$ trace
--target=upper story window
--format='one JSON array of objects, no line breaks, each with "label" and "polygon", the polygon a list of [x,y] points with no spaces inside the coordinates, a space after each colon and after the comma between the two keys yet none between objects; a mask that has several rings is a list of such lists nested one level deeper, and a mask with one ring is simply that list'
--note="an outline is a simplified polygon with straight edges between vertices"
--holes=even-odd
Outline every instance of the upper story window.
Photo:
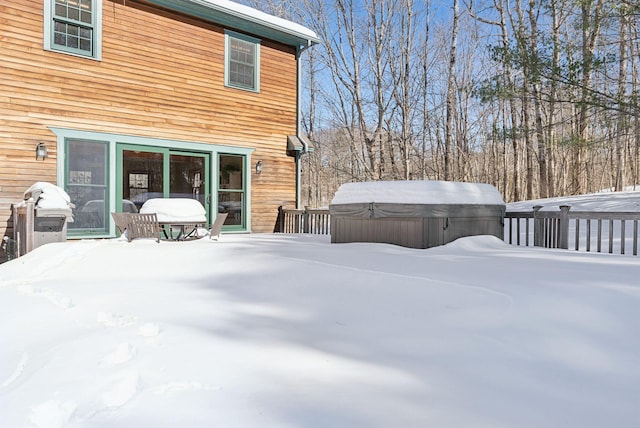
[{"label": "upper story window", "polygon": [[252,91],[259,92],[260,56],[260,41],[254,38],[230,31],[225,32],[225,85],[231,87]]},{"label": "upper story window", "polygon": [[101,0],[45,0],[45,49],[83,56],[99,60],[101,56]]}]

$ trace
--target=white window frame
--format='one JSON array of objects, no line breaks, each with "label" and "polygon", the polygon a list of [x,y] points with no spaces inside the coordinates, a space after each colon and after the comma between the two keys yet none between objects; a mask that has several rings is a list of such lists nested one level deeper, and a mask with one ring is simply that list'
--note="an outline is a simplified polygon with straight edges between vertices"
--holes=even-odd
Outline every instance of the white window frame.
[{"label": "white window frame", "polygon": [[102,0],[92,0],[92,21],[91,26],[93,33],[93,44],[91,53],[86,52],[79,49],[75,49],[55,44],[54,41],[54,16],[55,0],[44,0],[44,50],[51,51],[101,61],[102,57]]},{"label": "white window frame", "polygon": [[[260,39],[252,37],[239,33],[227,30],[225,33],[225,53],[224,62],[225,68],[224,70],[225,86],[252,92],[260,92]],[[230,78],[231,46],[231,39],[236,39],[248,43],[254,44],[254,85],[253,87],[232,82]]]}]

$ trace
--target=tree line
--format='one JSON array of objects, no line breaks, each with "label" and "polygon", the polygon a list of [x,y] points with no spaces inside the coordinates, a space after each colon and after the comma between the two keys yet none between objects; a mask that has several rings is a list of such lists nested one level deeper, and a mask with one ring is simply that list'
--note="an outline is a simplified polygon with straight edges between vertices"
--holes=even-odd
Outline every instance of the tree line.
[{"label": "tree line", "polygon": [[604,189],[620,190],[639,183],[640,165],[640,26],[640,6],[636,0],[271,0],[245,2],[266,11],[302,23],[315,31],[324,43],[304,53],[305,75],[304,130],[314,146],[314,152],[303,158],[303,205],[328,206],[337,187],[347,181],[421,179],[485,182],[496,186],[507,201],[513,201],[592,192]]}]

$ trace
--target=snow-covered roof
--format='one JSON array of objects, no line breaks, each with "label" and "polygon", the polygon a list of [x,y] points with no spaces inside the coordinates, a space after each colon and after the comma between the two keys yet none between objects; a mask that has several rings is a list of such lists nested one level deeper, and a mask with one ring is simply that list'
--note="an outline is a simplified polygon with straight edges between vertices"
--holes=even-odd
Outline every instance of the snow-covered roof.
[{"label": "snow-covered roof", "polygon": [[204,3],[208,4],[212,7],[227,13],[237,15],[253,21],[257,21],[282,30],[288,30],[293,33],[297,33],[311,39],[318,39],[315,32],[301,25],[279,17],[265,13],[251,7],[227,0],[191,0],[196,3]]},{"label": "snow-covered roof", "polygon": [[258,36],[265,37],[288,44],[298,46],[304,45],[309,46],[320,42],[315,32],[297,23],[265,13],[251,7],[227,0],[148,0],[152,3],[158,4],[164,7],[192,15],[233,28],[249,32]]},{"label": "snow-covered roof", "polygon": [[425,181],[412,180],[408,181],[383,181],[348,183],[341,185],[335,195],[331,204],[380,203],[415,204],[454,204],[477,205],[505,205],[502,197],[495,187],[489,184],[442,181]]}]

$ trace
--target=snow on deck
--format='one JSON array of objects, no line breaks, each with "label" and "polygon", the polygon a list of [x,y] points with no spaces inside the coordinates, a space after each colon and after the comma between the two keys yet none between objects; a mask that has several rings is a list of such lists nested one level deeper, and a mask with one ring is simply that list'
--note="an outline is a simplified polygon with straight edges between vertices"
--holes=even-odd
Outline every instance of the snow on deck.
[{"label": "snow on deck", "polygon": [[494,186],[482,183],[472,183],[441,181],[422,181],[413,180],[409,181],[386,181],[347,183],[340,186],[333,199],[332,205],[343,204],[370,203],[422,204],[454,204],[477,205],[504,205],[503,198]]}]

